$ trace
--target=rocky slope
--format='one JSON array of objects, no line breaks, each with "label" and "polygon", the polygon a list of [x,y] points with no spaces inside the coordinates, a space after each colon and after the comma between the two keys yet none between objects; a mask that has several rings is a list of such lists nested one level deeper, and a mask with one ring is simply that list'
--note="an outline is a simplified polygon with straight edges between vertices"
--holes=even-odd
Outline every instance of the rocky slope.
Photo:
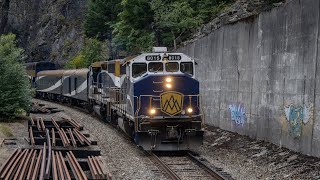
[{"label": "rocky slope", "polygon": [[231,5],[226,7],[218,16],[210,22],[206,24],[201,25],[192,35],[192,36],[188,38],[188,40],[183,42],[181,46],[185,46],[189,43],[193,42],[203,37],[225,25],[235,23],[239,21],[250,21],[262,12],[269,11],[273,8],[280,6],[294,0],[237,0]]},{"label": "rocky slope", "polygon": [[84,39],[82,24],[84,18],[84,14],[86,6],[86,0],[0,0],[0,34],[11,32],[17,35],[18,39],[19,45],[26,50],[27,57],[27,61],[53,61],[62,64],[75,55],[82,46]]},{"label": "rocky slope", "polygon": [[[86,5],[86,0],[0,0],[0,34],[11,32],[17,34],[19,45],[26,50],[27,61],[52,61],[61,65],[75,56],[83,44],[84,40],[84,35],[83,24]],[[208,34],[226,24],[233,23],[240,20],[247,19],[281,4],[281,3],[290,0],[235,0],[234,4],[226,9],[218,17],[207,24],[202,25],[183,45],[185,45]]]}]

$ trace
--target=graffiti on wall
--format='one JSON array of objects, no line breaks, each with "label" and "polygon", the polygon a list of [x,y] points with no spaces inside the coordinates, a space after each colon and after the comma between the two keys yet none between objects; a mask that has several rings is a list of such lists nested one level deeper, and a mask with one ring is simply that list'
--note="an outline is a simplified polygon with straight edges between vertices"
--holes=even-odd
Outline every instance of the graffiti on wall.
[{"label": "graffiti on wall", "polygon": [[246,116],[245,112],[246,113],[244,105],[240,103],[236,103],[234,104],[230,104],[229,107],[230,116],[232,121],[235,122],[236,125],[240,125],[243,126],[246,120]]},{"label": "graffiti on wall", "polygon": [[306,105],[300,106],[302,105],[298,105],[290,104],[289,106],[285,107],[284,112],[285,112],[286,120],[288,121],[289,125],[289,134],[295,138],[300,137],[302,132],[302,128],[303,124],[307,124],[312,116],[312,108],[311,104],[308,108]]}]

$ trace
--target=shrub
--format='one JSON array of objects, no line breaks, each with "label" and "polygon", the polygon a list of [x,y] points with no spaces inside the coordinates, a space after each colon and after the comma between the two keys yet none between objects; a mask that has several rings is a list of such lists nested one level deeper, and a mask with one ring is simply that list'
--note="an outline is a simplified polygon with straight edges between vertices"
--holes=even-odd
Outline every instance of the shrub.
[{"label": "shrub", "polygon": [[32,91],[30,85],[24,66],[22,64],[24,58],[22,49],[16,46],[15,38],[15,34],[9,34],[7,35],[1,35],[0,38],[0,118],[14,117],[15,114],[23,109],[25,110],[29,107],[31,100]]}]

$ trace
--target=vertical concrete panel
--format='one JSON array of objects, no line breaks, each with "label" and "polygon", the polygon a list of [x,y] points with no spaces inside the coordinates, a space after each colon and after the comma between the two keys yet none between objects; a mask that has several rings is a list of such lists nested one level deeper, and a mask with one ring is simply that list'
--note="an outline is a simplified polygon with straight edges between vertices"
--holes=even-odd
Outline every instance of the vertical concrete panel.
[{"label": "vertical concrete panel", "polygon": [[[223,27],[181,49],[184,52],[198,61],[197,76],[201,83],[202,102],[205,112],[207,124],[217,126],[223,129],[247,135],[254,138],[261,139],[310,155],[320,156],[320,76],[319,37],[319,14],[320,4],[318,0],[306,0],[302,1],[291,1],[286,5],[261,14],[257,17]],[[234,115],[232,110],[236,110]]]}]

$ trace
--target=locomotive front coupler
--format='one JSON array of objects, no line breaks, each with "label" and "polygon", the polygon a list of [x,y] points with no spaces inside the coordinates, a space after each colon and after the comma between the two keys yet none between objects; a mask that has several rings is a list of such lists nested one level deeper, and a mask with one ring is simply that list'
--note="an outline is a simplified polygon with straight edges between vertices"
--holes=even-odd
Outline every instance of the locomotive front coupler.
[{"label": "locomotive front coupler", "polygon": [[166,129],[166,133],[167,139],[176,139],[180,137],[178,136],[181,136],[178,131],[178,125],[174,126],[167,126]]}]

